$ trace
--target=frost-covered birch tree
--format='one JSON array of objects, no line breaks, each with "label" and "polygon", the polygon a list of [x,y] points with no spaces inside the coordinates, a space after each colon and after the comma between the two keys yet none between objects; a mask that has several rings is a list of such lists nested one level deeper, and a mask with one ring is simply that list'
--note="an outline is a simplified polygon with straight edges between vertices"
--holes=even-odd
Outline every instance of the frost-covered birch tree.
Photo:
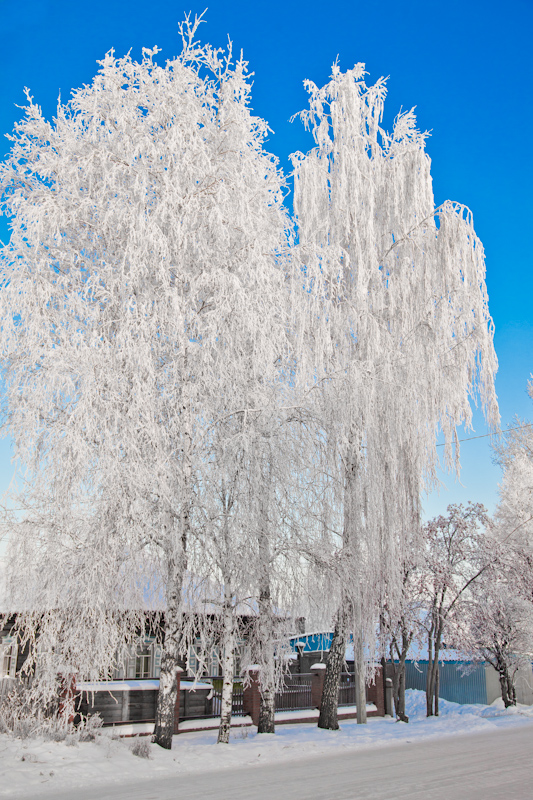
[{"label": "frost-covered birch tree", "polygon": [[205,494],[203,530],[197,544],[199,563],[203,564],[208,582],[216,591],[211,603],[216,609],[215,614],[218,624],[223,679],[218,743],[229,743],[235,664],[235,651],[238,627],[238,614],[242,612],[242,602],[248,600],[250,595],[249,573],[252,557],[250,550],[250,538],[247,533],[245,516],[242,512],[243,456],[242,450],[229,435],[229,441],[217,441],[213,449],[210,474],[204,472],[201,481],[201,489]]},{"label": "frost-covered birch tree", "polygon": [[360,706],[359,718],[364,721],[364,685],[363,640],[372,649],[385,579],[388,593],[400,590],[403,533],[418,522],[420,491],[435,480],[437,434],[444,434],[446,462],[459,466],[456,425],[471,425],[470,397],[479,397],[490,425],[499,423],[494,384],[496,364],[486,290],[483,248],[474,231],[471,212],[463,206],[449,201],[435,208],[425,134],[418,131],[413,111],[398,114],[391,134],[380,127],[386,90],[384,78],[371,87],[364,82],[364,66],[360,64],[343,74],[335,64],[330,81],[321,89],[308,80],[309,109],[300,115],[316,141],[314,150],[293,156],[295,178],[294,207],[298,225],[299,253],[310,304],[313,380],[344,510],[342,557],[344,564],[342,595],[326,676],[320,726],[336,728],[336,687],[344,653],[344,642],[350,624],[354,631]]},{"label": "frost-covered birch tree", "polygon": [[[283,207],[283,179],[275,159],[262,149],[268,126],[249,109],[250,82],[245,62],[194,40],[197,24],[187,21],[182,27],[183,51],[162,68],[155,59],[158,49],[144,50],[141,62],[107,53],[93,82],[74,92],[49,122],[29,94],[25,114],[12,135],[12,148],[0,171],[1,210],[8,216],[12,237],[2,252],[1,355],[4,382],[4,429],[13,436],[16,455],[27,468],[26,517],[69,513],[111,492],[115,526],[127,532],[127,548],[159,564],[165,604],[165,628],[155,740],[167,748],[171,743],[182,616],[182,586],[195,509],[195,471],[212,428],[222,419],[270,403],[286,347],[285,273],[278,263],[287,245],[288,218]],[[52,581],[48,607],[56,608],[61,594]],[[17,531],[11,537],[16,552],[21,552]]]}]

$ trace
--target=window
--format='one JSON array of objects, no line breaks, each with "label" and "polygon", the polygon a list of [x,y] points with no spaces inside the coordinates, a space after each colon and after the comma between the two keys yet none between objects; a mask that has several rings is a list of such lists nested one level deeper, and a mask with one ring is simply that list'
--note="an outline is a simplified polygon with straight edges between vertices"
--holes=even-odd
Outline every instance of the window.
[{"label": "window", "polygon": [[247,656],[246,643],[243,639],[237,641],[235,648],[234,655],[235,659],[234,668],[234,676],[241,676],[244,666],[247,660],[246,657]]},{"label": "window", "polygon": [[127,649],[119,661],[119,665],[116,669],[114,675],[115,680],[130,679],[138,679],[159,678],[161,665],[161,646],[156,643],[154,637],[145,637],[138,645]]},{"label": "window", "polygon": [[187,662],[187,671],[189,675],[201,677],[211,676],[219,676],[221,672],[219,653],[219,647],[214,645],[212,641],[204,642],[199,638],[197,638],[195,644],[190,647]]},{"label": "window", "polygon": [[[222,675],[221,652],[220,647],[214,644],[212,640],[207,642],[202,643],[201,639],[197,638],[195,644],[190,647],[187,662],[187,671],[190,676],[207,677],[219,677]],[[235,646],[235,653],[234,672],[235,676],[240,675],[245,658],[246,649],[244,640],[238,640]]]},{"label": "window", "polygon": [[135,662],[135,678],[148,678],[152,677],[151,663],[152,659],[151,648],[145,648],[140,651],[137,651]]},{"label": "window", "polygon": [[0,648],[0,677],[15,677],[17,656],[17,645],[14,637],[4,636],[1,641]]}]

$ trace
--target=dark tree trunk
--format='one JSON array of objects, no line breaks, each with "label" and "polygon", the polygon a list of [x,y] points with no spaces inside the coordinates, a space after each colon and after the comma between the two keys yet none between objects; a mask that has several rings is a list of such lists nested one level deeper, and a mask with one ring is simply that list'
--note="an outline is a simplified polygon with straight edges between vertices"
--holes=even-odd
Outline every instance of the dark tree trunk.
[{"label": "dark tree trunk", "polygon": [[327,661],[326,666],[318,727],[330,730],[338,730],[338,701],[341,671],[345,661],[346,635],[346,614],[342,609],[338,611],[337,620]]},{"label": "dark tree trunk", "polygon": [[500,663],[498,669],[502,698],[505,708],[508,708],[517,704],[515,686],[506,664]]},{"label": "dark tree trunk", "polygon": [[428,668],[426,684],[426,696],[427,716],[439,716],[439,707],[438,700],[440,676],[439,675],[439,660],[440,650],[444,625],[444,620],[438,612],[435,612],[435,619],[428,635]]},{"label": "dark tree trunk", "polygon": [[272,734],[275,733],[275,692],[271,689],[266,688],[265,690],[261,692],[258,726],[258,734],[268,733]]},{"label": "dark tree trunk", "polygon": [[398,692],[398,696],[397,717],[402,721],[408,723],[409,719],[405,711],[405,694],[406,682],[405,663],[403,663],[400,668]]},{"label": "dark tree trunk", "polygon": [[394,664],[393,679],[393,690],[394,706],[396,718],[400,721],[408,723],[409,719],[405,712],[405,658],[397,664]]},{"label": "dark tree trunk", "polygon": [[[395,634],[391,643],[391,659],[393,674],[392,680],[395,715],[398,720],[408,723],[409,719],[405,712],[406,669],[405,664],[409,648],[411,644],[413,634],[408,630],[403,617],[400,623],[401,635],[401,647]],[[398,658],[398,663],[394,661],[395,652]]]},{"label": "dark tree trunk", "polygon": [[354,634],[354,661],[356,697],[357,719],[357,724],[367,724],[366,695],[366,675],[364,655],[364,647],[361,632],[361,614],[359,608],[356,620],[356,630]]},{"label": "dark tree trunk", "polygon": [[259,521],[258,543],[260,560],[260,576],[257,633],[257,661],[260,666],[260,705],[258,725],[258,734],[275,734],[275,694],[276,682],[274,652],[275,622],[272,607],[270,578],[272,563],[270,545],[268,511],[268,500],[271,482],[271,461],[269,457],[266,463],[258,463],[257,468],[259,485],[256,489],[259,505],[258,511]]}]

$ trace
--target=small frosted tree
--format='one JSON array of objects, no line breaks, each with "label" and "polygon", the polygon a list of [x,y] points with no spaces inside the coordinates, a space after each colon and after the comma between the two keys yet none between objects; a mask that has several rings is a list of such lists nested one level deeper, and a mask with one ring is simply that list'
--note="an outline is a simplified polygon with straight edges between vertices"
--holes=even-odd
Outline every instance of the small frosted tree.
[{"label": "small frosted tree", "polygon": [[439,658],[446,634],[452,637],[454,618],[459,620],[469,600],[469,593],[494,561],[495,553],[492,540],[486,532],[490,522],[483,505],[470,502],[465,508],[461,505],[449,505],[446,516],[440,516],[430,521],[424,526],[425,562],[423,569],[422,586],[425,597],[425,617],[424,626],[426,630],[428,651],[428,666],[426,690],[427,716],[439,715]]},{"label": "small frosted tree", "polygon": [[360,64],[343,74],[335,64],[330,81],[322,89],[306,81],[311,103],[301,116],[317,143],[309,153],[293,156],[295,179],[294,205],[298,228],[298,251],[309,299],[310,353],[316,412],[330,446],[332,471],[338,485],[344,515],[342,600],[329,657],[319,726],[335,729],[338,679],[344,656],[344,645],[350,625],[354,634],[360,721],[364,721],[365,668],[362,643],[372,646],[386,579],[388,593],[400,592],[403,534],[418,523],[420,491],[435,480],[437,432],[444,434],[446,461],[458,467],[457,424],[471,425],[470,397],[478,395],[491,426],[499,421],[493,382],[496,364],[486,290],[483,248],[474,231],[471,212],[452,201],[435,208],[431,182],[430,160],[424,150],[426,136],[417,129],[413,110],[399,115],[390,134],[380,127],[386,88],[384,78],[371,87],[364,82],[364,66]]},{"label": "small frosted tree", "polygon": [[420,639],[422,633],[421,622],[424,616],[423,601],[423,551],[421,531],[418,526],[412,533],[411,537],[404,549],[404,560],[401,592],[390,598],[385,597],[380,615],[380,634],[382,651],[389,656],[392,675],[393,698],[396,718],[404,722],[409,722],[405,708],[406,660],[413,642]]},{"label": "small frosted tree", "polygon": [[155,61],[156,49],[144,50],[141,62],[107,53],[93,82],[75,92],[67,105],[58,105],[56,118],[49,123],[29,94],[24,119],[16,125],[10,153],[0,170],[1,209],[8,217],[12,237],[2,252],[1,357],[5,387],[3,428],[13,436],[16,455],[27,468],[27,488],[23,493],[28,518],[74,511],[97,502],[109,489],[115,529],[130,552],[146,554],[146,563],[156,562],[164,593],[165,625],[155,740],[164,747],[171,747],[182,621],[182,591],[195,508],[195,479],[211,431],[221,417],[244,412],[271,401],[286,352],[285,273],[278,263],[287,246],[288,219],[283,206],[283,179],[275,159],[262,150],[268,126],[249,110],[250,83],[245,62],[194,40],[197,23],[182,25],[183,52],[161,68]]},{"label": "small frosted tree", "polygon": [[[459,638],[460,648],[470,660],[487,662],[496,670],[500,683],[502,699],[506,708],[517,704],[515,680],[521,667],[530,670],[533,647],[533,606],[531,592],[531,566],[525,556],[514,549],[515,558],[512,565],[506,564],[500,560],[487,569],[474,584],[470,599],[463,609]],[[524,594],[525,584],[530,585]]]}]

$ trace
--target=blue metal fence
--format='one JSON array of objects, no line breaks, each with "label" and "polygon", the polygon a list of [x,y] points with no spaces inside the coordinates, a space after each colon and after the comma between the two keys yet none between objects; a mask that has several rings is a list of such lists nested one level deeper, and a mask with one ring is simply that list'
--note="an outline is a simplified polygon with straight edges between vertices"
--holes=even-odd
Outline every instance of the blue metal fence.
[{"label": "blue metal fence", "polygon": [[[487,692],[485,668],[484,664],[477,665],[469,668],[467,672],[463,670],[464,662],[450,661],[439,664],[439,698],[462,704],[487,704]],[[411,662],[406,662],[406,688],[425,691],[428,666],[428,661],[421,661],[416,664]]]}]

